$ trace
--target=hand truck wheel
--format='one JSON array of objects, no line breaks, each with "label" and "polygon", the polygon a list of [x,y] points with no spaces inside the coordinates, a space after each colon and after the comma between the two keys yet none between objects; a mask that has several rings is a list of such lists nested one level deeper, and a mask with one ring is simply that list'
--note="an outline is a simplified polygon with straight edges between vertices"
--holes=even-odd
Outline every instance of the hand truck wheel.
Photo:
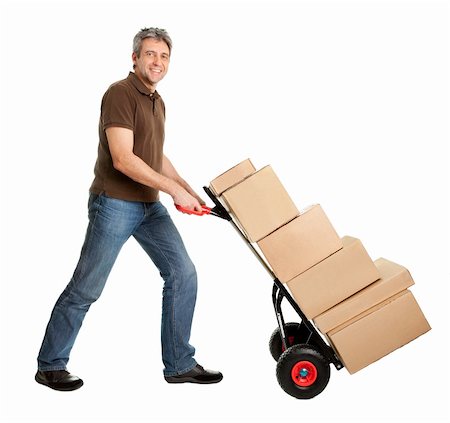
[{"label": "hand truck wheel", "polygon": [[[270,338],[269,342],[269,346],[270,352],[276,362],[285,350],[281,338],[280,329],[276,328],[273,332]],[[290,322],[285,324],[285,333],[287,340],[288,347],[301,343],[302,341],[300,337],[300,324],[295,322]]]},{"label": "hand truck wheel", "polygon": [[308,399],[317,395],[323,391],[328,383],[330,376],[330,367],[329,363],[319,351],[315,347],[305,344],[299,344],[288,348],[280,357],[277,364],[276,373],[278,381],[281,387],[285,392],[294,397],[300,399]]}]

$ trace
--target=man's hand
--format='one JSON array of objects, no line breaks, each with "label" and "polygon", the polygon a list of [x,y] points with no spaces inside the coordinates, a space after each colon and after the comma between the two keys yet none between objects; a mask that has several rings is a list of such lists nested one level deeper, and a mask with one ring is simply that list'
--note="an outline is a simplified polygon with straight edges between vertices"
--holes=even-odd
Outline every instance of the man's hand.
[{"label": "man's hand", "polygon": [[180,186],[175,191],[172,197],[175,204],[183,207],[189,210],[201,211],[202,209],[200,202],[196,198],[190,194],[183,188]]},{"label": "man's hand", "polygon": [[200,204],[201,205],[206,205],[206,202],[197,194],[193,191],[193,193],[194,199],[195,197]]}]

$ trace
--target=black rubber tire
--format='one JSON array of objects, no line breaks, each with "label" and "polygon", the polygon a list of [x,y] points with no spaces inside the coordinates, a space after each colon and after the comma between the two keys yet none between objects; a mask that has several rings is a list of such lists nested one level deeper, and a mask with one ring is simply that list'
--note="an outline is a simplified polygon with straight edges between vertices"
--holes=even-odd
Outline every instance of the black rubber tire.
[{"label": "black rubber tire", "polygon": [[[316,348],[310,345],[304,344],[299,344],[289,348],[283,353],[278,361],[276,371],[277,379],[281,387],[285,392],[294,397],[300,399],[310,399],[321,393],[327,385],[330,377],[330,364]],[[308,386],[300,386],[295,382],[291,373],[294,367],[301,362],[307,362],[316,370],[316,379]]]},{"label": "black rubber tire", "polygon": [[[301,343],[305,343],[308,338],[309,330],[305,327],[303,323],[291,322],[285,324],[285,329],[288,340],[288,347]],[[275,361],[279,359],[284,350],[281,339],[280,331],[277,327],[273,332],[270,338],[269,343],[269,349],[271,354]]]}]

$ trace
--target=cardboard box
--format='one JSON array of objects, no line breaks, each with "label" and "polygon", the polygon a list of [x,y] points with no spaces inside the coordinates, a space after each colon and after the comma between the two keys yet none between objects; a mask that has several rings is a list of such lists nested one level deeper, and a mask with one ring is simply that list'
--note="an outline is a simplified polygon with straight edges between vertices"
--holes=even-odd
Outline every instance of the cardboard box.
[{"label": "cardboard box", "polygon": [[343,247],[342,242],[322,209],[320,205],[314,205],[302,211],[298,217],[259,241],[258,245],[262,252],[278,279],[282,282],[287,282],[310,268],[337,251]]},{"label": "cardboard box", "polygon": [[216,196],[220,196],[223,192],[229,188],[242,180],[256,171],[256,169],[253,165],[250,159],[246,159],[217,177],[210,182],[210,189]]},{"label": "cardboard box", "polygon": [[413,285],[414,282],[408,270],[400,265],[383,258],[379,258],[374,263],[380,275],[380,279],[344,301],[315,318],[314,322],[318,329],[324,334],[328,332],[357,315]]},{"label": "cardboard box", "polygon": [[277,176],[270,166],[266,166],[225,191],[221,197],[244,231],[251,242],[256,242],[297,216],[299,212]]},{"label": "cardboard box", "polygon": [[328,337],[348,371],[352,374],[356,372],[408,343],[431,329],[413,295],[409,290],[405,290],[388,299],[347,322],[328,333]]},{"label": "cardboard box", "polygon": [[317,316],[374,282],[379,278],[378,270],[366,251],[360,240],[347,236],[342,238],[343,248],[304,272],[287,282],[291,294],[306,316],[310,319]]}]

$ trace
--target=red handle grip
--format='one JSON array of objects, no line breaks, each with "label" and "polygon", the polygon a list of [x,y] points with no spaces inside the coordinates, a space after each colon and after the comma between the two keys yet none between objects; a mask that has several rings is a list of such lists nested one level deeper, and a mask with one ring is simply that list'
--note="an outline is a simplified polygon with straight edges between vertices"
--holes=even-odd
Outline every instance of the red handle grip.
[{"label": "red handle grip", "polygon": [[210,214],[211,210],[211,208],[204,205],[202,205],[202,210],[200,211],[187,209],[179,205],[175,204],[175,206],[179,211],[187,214],[191,214],[201,216],[206,214]]}]

